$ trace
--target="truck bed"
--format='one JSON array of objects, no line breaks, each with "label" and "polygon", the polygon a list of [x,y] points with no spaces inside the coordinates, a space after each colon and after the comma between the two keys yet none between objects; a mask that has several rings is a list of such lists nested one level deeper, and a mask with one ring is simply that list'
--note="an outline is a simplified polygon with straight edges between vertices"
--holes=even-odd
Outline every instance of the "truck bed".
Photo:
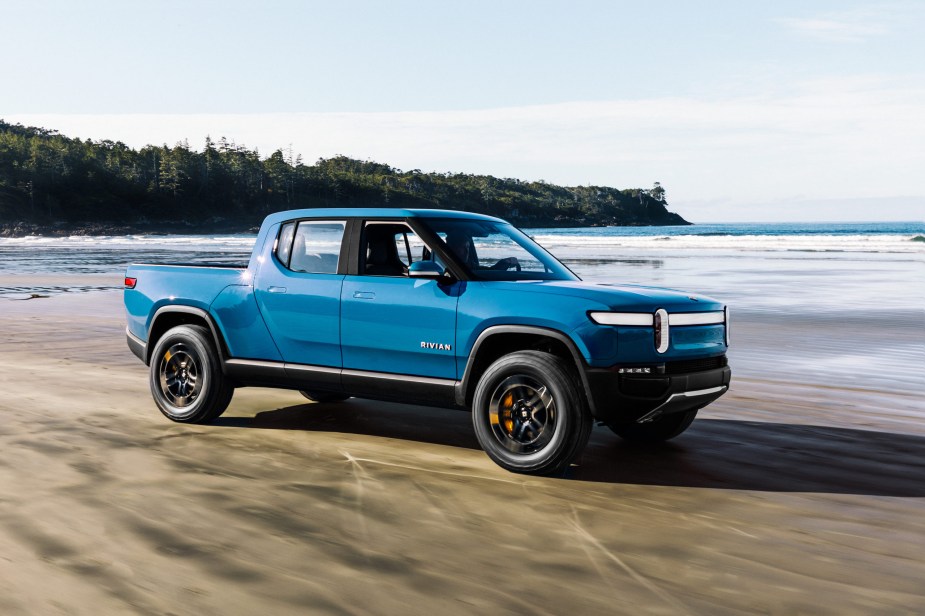
[{"label": "truck bed", "polygon": [[157,310],[163,305],[183,305],[207,310],[214,300],[225,288],[236,285],[250,286],[251,279],[246,265],[217,263],[213,264],[196,263],[192,264],[132,264],[127,268],[126,278],[135,278],[135,292],[126,294],[127,322],[129,331],[141,340],[146,340],[150,322]]}]

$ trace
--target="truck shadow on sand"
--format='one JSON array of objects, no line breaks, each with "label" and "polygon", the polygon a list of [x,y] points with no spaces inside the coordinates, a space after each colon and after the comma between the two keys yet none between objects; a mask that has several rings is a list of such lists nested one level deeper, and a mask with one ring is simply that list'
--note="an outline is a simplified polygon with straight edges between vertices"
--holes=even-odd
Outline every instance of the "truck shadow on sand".
[{"label": "truck shadow on sand", "polygon": [[[671,442],[657,445],[642,445],[625,442],[604,427],[596,427],[581,459],[566,472],[562,479],[611,483],[780,492],[819,493],[903,497],[925,497],[925,437],[845,428],[732,420],[698,419],[687,432]],[[224,417],[216,420],[215,426],[355,434],[479,450],[468,413],[388,403],[351,400],[347,403],[300,405],[259,413],[253,417]]]},{"label": "truck shadow on sand", "polygon": [[732,420],[697,419],[685,434],[655,447],[623,442],[606,428],[596,429],[579,466],[570,474],[574,479],[619,483],[782,492],[809,492],[879,496],[925,497],[925,437],[845,428]]}]

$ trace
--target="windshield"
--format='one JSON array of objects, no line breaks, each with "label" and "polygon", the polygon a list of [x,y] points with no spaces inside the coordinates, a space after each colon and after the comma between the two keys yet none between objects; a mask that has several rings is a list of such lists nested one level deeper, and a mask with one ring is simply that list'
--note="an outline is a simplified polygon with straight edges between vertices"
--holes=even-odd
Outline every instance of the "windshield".
[{"label": "windshield", "polygon": [[467,270],[469,275],[478,280],[579,280],[574,274],[529,237],[508,223],[498,223],[490,221],[451,219],[425,219],[425,223],[444,243],[448,249]]}]

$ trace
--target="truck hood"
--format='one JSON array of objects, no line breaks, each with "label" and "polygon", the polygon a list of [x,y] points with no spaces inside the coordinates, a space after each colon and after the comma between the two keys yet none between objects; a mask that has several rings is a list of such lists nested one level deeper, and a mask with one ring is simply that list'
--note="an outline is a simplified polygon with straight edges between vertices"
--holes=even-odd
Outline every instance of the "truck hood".
[{"label": "truck hood", "polygon": [[718,311],[723,309],[724,304],[718,300],[699,294],[689,293],[678,290],[638,285],[576,281],[487,281],[482,284],[501,290],[559,295],[582,298],[601,304],[614,311],[637,312],[653,312],[661,307],[672,313]]}]

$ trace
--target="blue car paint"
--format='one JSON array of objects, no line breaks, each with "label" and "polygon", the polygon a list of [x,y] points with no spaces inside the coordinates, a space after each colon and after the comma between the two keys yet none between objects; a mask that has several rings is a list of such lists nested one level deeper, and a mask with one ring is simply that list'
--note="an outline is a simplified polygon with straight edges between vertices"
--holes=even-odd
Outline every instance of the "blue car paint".
[{"label": "blue car paint", "polygon": [[[458,298],[453,288],[447,288],[433,280],[369,276],[346,276],[341,297],[341,333],[344,368],[371,371],[381,371],[449,379],[455,378],[456,316]],[[449,287],[463,284],[458,282]]]},{"label": "blue car paint", "polygon": [[283,358],[269,331],[263,315],[257,304],[253,286],[233,285],[225,288],[210,306],[209,312],[214,315],[214,319],[226,343],[230,355],[237,358],[279,361]]},{"label": "blue car paint", "polygon": [[310,274],[293,272],[281,266],[274,257],[268,257],[261,265],[257,277],[258,283],[254,292],[260,311],[263,315],[282,356],[286,362],[338,367],[342,366],[340,331],[340,297],[344,276],[335,274]]},{"label": "blue car paint", "polygon": [[[652,327],[600,326],[587,316],[592,311],[653,312],[662,307],[671,313],[721,311],[724,304],[710,298],[662,288],[632,285],[592,284],[576,281],[462,281],[446,286],[434,280],[328,274],[297,274],[282,267],[272,254],[280,222],[303,218],[323,219],[366,218],[452,218],[499,221],[491,217],[461,212],[362,208],[298,210],[272,214],[263,222],[247,270],[141,265],[131,265],[125,275],[139,279],[136,288],[124,291],[129,332],[146,341],[152,317],[159,308],[172,305],[192,306],[208,311],[224,335],[232,357],[277,361],[453,379],[461,379],[475,341],[484,330],[495,325],[526,325],[554,330],[568,336],[588,367],[605,367],[627,362],[652,363],[720,355],[726,352],[725,325],[671,327],[670,346],[664,354],[655,352]],[[270,287],[285,288],[285,293],[271,293]]]},{"label": "blue car paint", "polygon": [[515,290],[519,293],[538,293],[581,298],[598,303],[602,308],[588,308],[593,309],[634,312],[653,312],[659,308],[664,308],[671,313],[718,311],[723,309],[722,303],[707,297],[670,289],[637,285],[622,285],[606,283],[592,283],[580,281],[498,281],[492,283],[497,290]]},{"label": "blue car paint", "polygon": [[[521,325],[545,328],[568,334],[591,320],[586,315],[587,310],[606,310],[606,305],[563,294],[548,294],[536,292],[537,286],[534,282],[517,283],[493,282],[470,282],[467,291],[460,296],[457,320],[457,335],[459,342],[459,353],[457,365],[457,378],[461,378],[476,340],[488,328],[501,325]],[[595,355],[584,338],[570,336],[584,359],[588,361]],[[593,350],[603,352],[607,358],[615,357],[615,349],[597,346]]]},{"label": "blue car paint", "polygon": [[464,371],[469,352],[481,332],[494,325],[510,324],[538,326],[566,333],[570,337],[589,366],[604,367],[627,362],[652,363],[716,355],[725,353],[724,325],[672,327],[670,348],[664,353],[657,353],[653,344],[653,327],[631,327],[603,326],[592,322],[587,313],[594,311],[619,311],[652,313],[663,307],[671,313],[721,311],[724,305],[701,295],[693,302],[689,294],[672,290],[631,285],[606,285],[564,281],[495,281],[473,283],[474,294],[461,296],[458,320],[458,333],[461,355],[457,367],[458,377]]},{"label": "blue car paint", "polygon": [[[249,268],[255,272],[254,277],[258,282],[253,291],[257,305],[267,325],[281,357],[284,362],[334,367],[342,367],[340,331],[340,293],[344,276],[336,274],[314,274],[292,271],[282,265],[273,254],[274,240],[280,228],[279,222],[270,223],[269,217],[260,230]],[[342,213],[329,218],[344,218]]]},{"label": "blue car paint", "polygon": [[137,279],[135,289],[125,289],[124,294],[128,329],[135,336],[145,341],[154,316],[160,308],[175,305],[188,306],[208,312],[212,303],[227,286],[246,284],[250,277],[248,270],[235,268],[191,267],[186,266],[141,264],[129,266],[126,276]]}]

